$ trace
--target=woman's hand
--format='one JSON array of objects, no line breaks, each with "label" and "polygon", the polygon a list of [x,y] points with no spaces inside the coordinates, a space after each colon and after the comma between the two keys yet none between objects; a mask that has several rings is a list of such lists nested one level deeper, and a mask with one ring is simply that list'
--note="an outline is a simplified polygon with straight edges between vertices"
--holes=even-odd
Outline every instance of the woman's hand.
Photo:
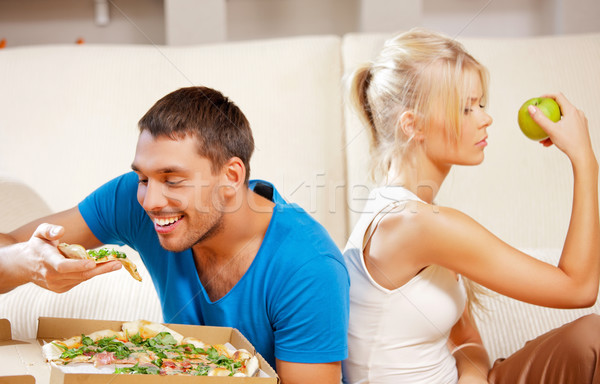
[{"label": "woman's hand", "polygon": [[529,106],[529,112],[533,120],[550,136],[541,142],[545,146],[555,145],[569,157],[573,163],[582,160],[595,159],[590,139],[587,119],[584,113],[573,105],[562,93],[545,95],[542,97],[548,97],[554,99],[559,105],[561,109],[562,119],[555,123],[548,119],[536,106]]}]

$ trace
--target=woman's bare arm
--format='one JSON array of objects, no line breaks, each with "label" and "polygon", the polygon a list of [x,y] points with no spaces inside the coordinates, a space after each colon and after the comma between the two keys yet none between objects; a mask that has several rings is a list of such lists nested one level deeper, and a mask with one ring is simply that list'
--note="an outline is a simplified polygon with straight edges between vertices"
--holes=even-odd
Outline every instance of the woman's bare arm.
[{"label": "woman's bare arm", "polygon": [[[573,167],[574,179],[573,205],[569,227],[560,261],[557,267],[531,257],[503,242],[465,214],[449,208],[436,208],[424,203],[415,203],[415,207],[386,216],[373,236],[370,247],[375,249],[366,259],[370,271],[374,271],[374,278],[389,288],[400,286],[425,266],[434,264],[443,266],[497,292],[522,301],[544,306],[564,308],[584,307],[593,305],[597,297],[600,278],[600,230],[598,200],[598,164],[590,142],[587,120],[582,112],[578,110],[561,95],[549,95],[555,98],[561,107],[564,117],[557,123],[552,123],[537,111],[532,116],[549,134],[552,142],[569,157]],[[386,276],[376,276],[378,270]],[[516,216],[515,226],[520,222]],[[398,249],[404,250],[400,256]]]},{"label": "woman's bare arm", "polygon": [[490,368],[489,361],[489,357],[485,349],[477,327],[467,307],[459,320],[454,326],[451,331],[448,343],[449,350],[455,358],[456,362],[459,380],[458,384],[473,384],[478,383],[482,384],[487,383],[487,376]]}]

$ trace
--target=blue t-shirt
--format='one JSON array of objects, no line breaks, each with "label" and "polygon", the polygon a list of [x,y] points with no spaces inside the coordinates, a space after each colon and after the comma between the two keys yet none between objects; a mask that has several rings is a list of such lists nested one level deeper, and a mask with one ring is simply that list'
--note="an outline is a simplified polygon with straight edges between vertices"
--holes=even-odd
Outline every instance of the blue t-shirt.
[{"label": "blue t-shirt", "polygon": [[152,278],[160,300],[165,322],[174,323],[233,327],[239,330],[274,368],[276,359],[300,363],[322,363],[340,361],[347,357],[347,332],[349,309],[349,277],[341,254],[324,228],[297,205],[286,203],[269,183],[254,180],[250,182],[250,189],[272,188],[275,205],[270,223],[260,248],[248,270],[227,294],[215,302],[211,301],[200,281],[191,249],[178,253],[168,251],[161,247],[152,222],[138,202],[136,197],[138,176],[132,172],[114,179],[98,189],[79,204],[79,209],[88,226],[99,240],[106,244],[128,245],[139,253]]}]

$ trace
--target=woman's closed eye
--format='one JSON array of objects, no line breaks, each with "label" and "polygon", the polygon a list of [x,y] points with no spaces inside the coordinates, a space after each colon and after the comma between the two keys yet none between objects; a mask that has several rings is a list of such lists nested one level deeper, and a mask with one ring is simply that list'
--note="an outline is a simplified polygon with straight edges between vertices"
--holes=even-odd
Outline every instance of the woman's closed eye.
[{"label": "woman's closed eye", "polygon": [[[473,107],[466,107],[463,112],[465,113],[463,114],[469,114],[467,113],[473,112]],[[481,104],[480,104],[477,106],[481,109],[485,109],[485,105]]]}]

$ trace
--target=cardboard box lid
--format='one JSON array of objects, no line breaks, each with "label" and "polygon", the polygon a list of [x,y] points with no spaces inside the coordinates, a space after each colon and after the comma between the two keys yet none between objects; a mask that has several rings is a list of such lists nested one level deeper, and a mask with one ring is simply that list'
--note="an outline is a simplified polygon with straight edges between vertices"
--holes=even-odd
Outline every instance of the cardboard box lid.
[{"label": "cardboard box lid", "polygon": [[227,377],[189,376],[162,376],[154,375],[132,374],[125,375],[121,374],[106,375],[102,374],[66,374],[57,367],[52,367],[50,384],[79,384],[83,382],[87,384],[168,384],[174,383],[179,384],[185,384],[189,383],[197,384],[201,383],[214,384],[254,384],[279,383],[278,378],[257,378]]},{"label": "cardboard box lid", "polygon": [[43,358],[40,351],[40,346],[36,340],[21,341],[12,339],[10,322],[6,319],[0,319],[0,384],[9,383],[23,384],[44,383],[48,383],[50,378],[50,370],[48,365]]},{"label": "cardboard box lid", "polygon": [[35,379],[33,376],[29,375],[19,375],[17,376],[0,376],[0,384],[35,384]]},{"label": "cardboard box lid", "polygon": [[12,340],[12,335],[10,323],[8,319],[0,319],[0,342],[3,341],[7,341]]}]

